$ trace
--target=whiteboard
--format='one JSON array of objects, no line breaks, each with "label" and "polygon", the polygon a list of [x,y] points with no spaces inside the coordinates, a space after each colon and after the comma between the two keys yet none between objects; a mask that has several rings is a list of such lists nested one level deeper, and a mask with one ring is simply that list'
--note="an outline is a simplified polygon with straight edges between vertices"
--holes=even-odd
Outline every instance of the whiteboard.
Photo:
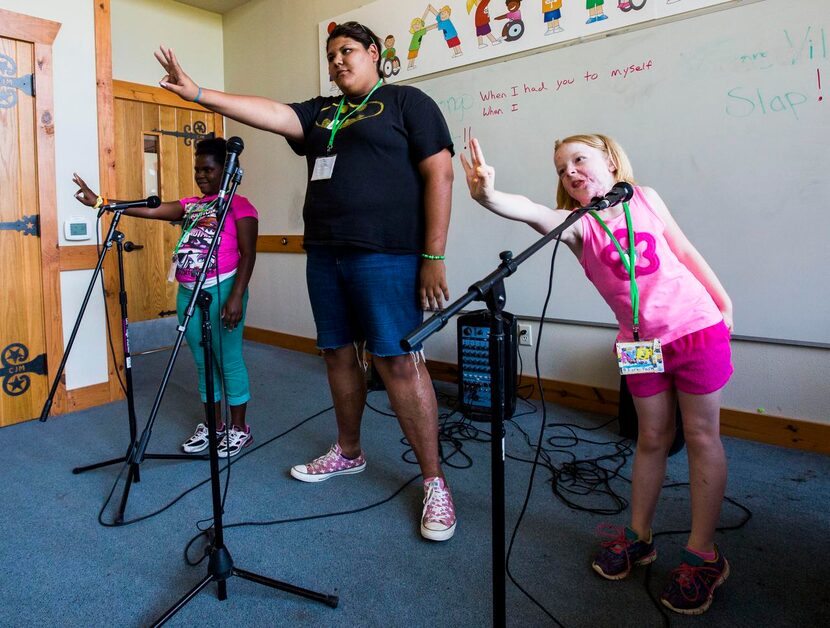
[{"label": "whiteboard", "polygon": [[[471,134],[481,140],[488,162],[496,168],[496,188],[525,195],[542,204],[555,204],[556,177],[552,161],[553,140],[581,132],[601,132],[618,139],[632,160],[637,183],[656,188],[684,231],[712,267],[734,301],[735,334],[810,343],[830,343],[830,198],[830,158],[830,86],[830,11],[826,0],[766,0],[723,11],[708,13],[422,81],[415,84],[438,102],[449,124],[457,152],[464,149]],[[525,225],[496,217],[469,199],[461,168],[457,163],[447,258],[449,283],[454,299],[499,264],[498,252],[508,249],[517,254],[539,237]],[[563,246],[557,256],[552,299],[546,317],[586,322],[614,323],[611,311],[595,291],[572,254]],[[520,316],[541,316],[553,246],[549,245],[506,280],[508,310]]]}]

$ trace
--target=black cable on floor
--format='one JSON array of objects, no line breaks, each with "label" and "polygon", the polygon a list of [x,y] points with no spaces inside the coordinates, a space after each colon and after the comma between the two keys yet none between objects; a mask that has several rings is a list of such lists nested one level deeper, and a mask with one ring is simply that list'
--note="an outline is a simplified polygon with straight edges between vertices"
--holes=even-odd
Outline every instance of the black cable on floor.
[{"label": "black cable on floor", "polygon": [[[170,502],[157,510],[142,516],[119,523],[103,521],[103,514],[112,497],[125,469],[129,467],[129,462],[125,462],[115,481],[114,485],[101,508],[98,515],[98,523],[105,527],[120,527],[140,522],[153,517],[167,510],[190,493],[211,481],[210,477],[189,488],[180,494]],[[237,461],[288,434],[313,419],[333,409],[332,405],[312,415],[307,417],[281,433],[258,445],[249,448],[236,456]],[[220,468],[220,472],[225,468]]]}]

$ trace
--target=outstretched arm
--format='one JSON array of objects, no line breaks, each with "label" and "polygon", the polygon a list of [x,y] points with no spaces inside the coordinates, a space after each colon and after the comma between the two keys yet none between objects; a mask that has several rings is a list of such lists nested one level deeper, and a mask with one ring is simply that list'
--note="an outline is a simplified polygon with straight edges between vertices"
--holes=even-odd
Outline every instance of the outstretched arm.
[{"label": "outstretched arm", "polygon": [[182,69],[172,49],[161,47],[154,55],[166,72],[160,82],[161,86],[186,101],[195,101],[198,95],[198,103],[210,110],[253,127],[281,135],[290,140],[299,141],[304,137],[299,119],[293,109],[287,105],[263,97],[231,94],[216,90],[200,88]]},{"label": "outstretched arm", "polygon": [[[181,204],[177,201],[173,202],[162,202],[157,208],[141,207],[124,210],[124,215],[145,218],[172,221],[181,219],[184,214],[184,210]],[[80,187],[75,196],[76,199],[87,207],[95,207],[99,195],[92,191],[82,178],[77,173],[73,173],[73,182]],[[109,203],[113,203],[124,202],[113,199],[107,199]]]},{"label": "outstretched arm", "polygon": [[649,203],[656,211],[665,224],[665,230],[664,234],[670,247],[681,263],[685,265],[706,289],[719,309],[730,332],[733,330],[733,306],[730,298],[714,272],[699,252],[691,243],[679,227],[662,199],[656,191],[650,188],[640,188]]},{"label": "outstretched arm", "polygon": [[[571,213],[565,210],[554,210],[534,202],[525,196],[500,192],[494,188],[495,172],[493,167],[486,164],[481,146],[476,138],[470,140],[470,161],[461,153],[461,160],[471,197],[484,207],[502,217],[526,223],[542,234],[546,234],[562,223]],[[581,228],[578,221],[562,234],[562,241],[571,246],[581,235]]]}]

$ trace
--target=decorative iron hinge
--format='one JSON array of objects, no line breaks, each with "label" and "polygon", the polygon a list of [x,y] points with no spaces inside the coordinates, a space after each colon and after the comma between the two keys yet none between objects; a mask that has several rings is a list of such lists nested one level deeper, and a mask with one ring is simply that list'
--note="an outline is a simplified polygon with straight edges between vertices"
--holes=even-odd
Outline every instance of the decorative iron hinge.
[{"label": "decorative iron hinge", "polygon": [[183,138],[184,144],[188,146],[192,145],[193,140],[211,139],[215,137],[214,132],[206,133],[207,127],[203,121],[196,121],[191,130],[191,125],[184,125],[183,131],[173,131],[157,129],[153,129],[153,132],[157,132],[165,135]]},{"label": "decorative iron hinge", "polygon": [[17,65],[14,59],[0,53],[0,108],[11,108],[17,105],[18,99],[17,91],[20,90],[30,97],[35,95],[35,85],[33,73],[19,77],[17,75]]},{"label": "decorative iron hinge", "polygon": [[23,394],[31,387],[31,378],[29,374],[46,375],[47,371],[46,354],[42,354],[27,362],[29,351],[27,347],[21,343],[11,343],[0,354],[0,379],[2,379],[2,389],[8,396],[18,396]]},{"label": "decorative iron hinge", "polygon": [[0,230],[20,231],[25,235],[29,235],[40,236],[39,215],[32,215],[28,216],[24,216],[20,219],[16,221],[4,222],[0,222]]}]

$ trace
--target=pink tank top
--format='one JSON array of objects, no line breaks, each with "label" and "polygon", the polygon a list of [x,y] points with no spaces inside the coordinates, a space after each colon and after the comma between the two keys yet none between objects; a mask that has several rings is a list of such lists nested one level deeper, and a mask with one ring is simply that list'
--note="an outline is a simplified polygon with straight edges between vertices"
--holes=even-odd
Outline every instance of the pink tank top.
[{"label": "pink tank top", "polygon": [[[708,292],[687,267],[678,260],[664,236],[665,225],[646,200],[639,187],[635,187],[634,195],[629,204],[636,247],[635,275],[640,296],[640,339],[645,340],[659,338],[664,345],[678,338],[718,323],[723,317]],[[592,215],[586,214],[580,219],[583,230],[583,249],[580,261],[586,275],[612,309],[620,327],[618,341],[629,341],[633,339],[629,276],[612,241]],[[630,247],[624,213],[609,221],[599,212],[625,252]]]}]

